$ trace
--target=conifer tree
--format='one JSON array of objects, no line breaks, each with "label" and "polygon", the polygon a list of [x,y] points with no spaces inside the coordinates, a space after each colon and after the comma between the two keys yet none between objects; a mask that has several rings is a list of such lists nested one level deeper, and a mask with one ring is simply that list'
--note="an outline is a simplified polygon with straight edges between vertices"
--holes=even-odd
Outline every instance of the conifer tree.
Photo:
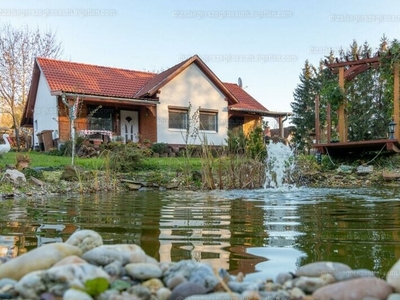
[{"label": "conifer tree", "polygon": [[293,113],[292,122],[296,127],[294,135],[294,143],[298,150],[305,150],[309,149],[310,139],[310,134],[314,131],[315,119],[315,97],[316,93],[315,86],[315,69],[307,60],[300,76],[299,75],[300,82],[296,88],[293,95],[295,100],[291,104]]}]

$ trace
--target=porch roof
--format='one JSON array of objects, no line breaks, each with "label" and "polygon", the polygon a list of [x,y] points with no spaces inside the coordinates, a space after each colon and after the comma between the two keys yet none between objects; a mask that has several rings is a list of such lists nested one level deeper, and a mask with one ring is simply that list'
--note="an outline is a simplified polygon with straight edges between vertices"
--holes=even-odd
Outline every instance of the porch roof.
[{"label": "porch roof", "polygon": [[224,84],[228,89],[235,97],[238,101],[238,103],[229,106],[229,110],[234,111],[248,112],[258,114],[264,114],[269,112],[269,110],[267,109],[260,103],[250,95],[242,88],[236,84],[232,83],[224,83]]}]

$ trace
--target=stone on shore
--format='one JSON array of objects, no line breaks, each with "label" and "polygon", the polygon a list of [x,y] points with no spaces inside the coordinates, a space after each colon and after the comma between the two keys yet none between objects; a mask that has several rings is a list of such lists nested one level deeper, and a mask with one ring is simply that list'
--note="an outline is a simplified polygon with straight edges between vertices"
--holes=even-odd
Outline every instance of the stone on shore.
[{"label": "stone on shore", "polygon": [[78,247],[82,250],[82,254],[92,249],[100,246],[103,245],[103,241],[101,236],[96,231],[90,230],[80,230],[75,232],[69,237],[65,243],[73,245]]},{"label": "stone on shore", "polygon": [[215,286],[220,282],[215,275],[211,266],[207,264],[203,263],[196,262],[191,260],[183,260],[171,266],[164,274],[163,280],[165,284],[169,287],[170,286],[169,282],[174,281],[176,277],[180,278],[184,278],[188,281],[199,284],[204,287],[208,290],[213,290]]},{"label": "stone on shore", "polygon": [[398,260],[391,268],[387,274],[386,280],[390,286],[392,286],[395,292],[400,292],[400,260]]},{"label": "stone on shore", "polygon": [[203,295],[207,293],[207,289],[203,286],[196,283],[190,282],[184,282],[177,286],[172,292],[170,298],[172,300],[176,300],[185,299],[190,296],[195,295]]},{"label": "stone on shore", "polygon": [[338,272],[344,272],[351,271],[350,267],[342,263],[334,262],[330,262],[324,261],[322,262],[316,262],[305,265],[301,267],[296,271],[295,275],[297,276],[318,277],[323,274],[330,273],[330,274],[334,274]]},{"label": "stone on shore", "polygon": [[43,274],[47,271],[44,270],[39,270],[41,271],[34,271],[29,273],[22,277],[14,287],[15,291],[17,291],[20,295],[24,297],[24,299],[40,299],[39,295],[45,292],[46,292],[47,288],[45,284],[42,279]]},{"label": "stone on shore", "polygon": [[29,273],[22,278],[15,286],[15,290],[23,297],[26,299],[40,299],[40,295],[45,292],[49,292],[57,296],[63,296],[66,291],[70,288],[78,289],[92,295],[97,295],[105,291],[109,287],[110,278],[108,274],[100,268],[86,263],[87,264],[80,264],[64,265],[53,267],[47,270],[43,270]]},{"label": "stone on shore", "polygon": [[357,270],[343,271],[339,271],[332,274],[336,280],[337,281],[341,281],[358,278],[369,277],[375,277],[374,271],[373,273],[372,271],[365,269],[355,269]]},{"label": "stone on shore", "polygon": [[62,299],[65,300],[78,300],[76,299],[83,300],[93,300],[93,298],[88,294],[82,291],[74,289],[75,288],[69,288],[64,294]]},{"label": "stone on shore", "polygon": [[148,261],[147,256],[140,246],[132,244],[118,244],[116,245],[103,245],[93,249],[85,253],[82,258],[91,263],[100,266],[105,266],[117,261],[121,263],[123,266],[129,263],[143,263]]},{"label": "stone on shore", "polygon": [[334,277],[330,274],[323,274],[319,277],[311,277],[301,276],[295,279],[293,282],[294,287],[300,288],[303,291],[307,293],[312,293],[319,288],[331,283],[335,282],[335,281]]},{"label": "stone on shore", "polygon": [[130,263],[126,265],[125,264],[125,269],[130,276],[135,279],[144,280],[150,279],[153,278],[159,278],[162,276],[162,272],[161,268],[154,264],[144,263]]},{"label": "stone on shore", "polygon": [[[187,300],[231,300],[233,299],[242,300],[245,298],[239,294],[235,293],[220,292],[220,293],[207,294],[201,295],[193,295],[186,298],[184,299]],[[250,299],[258,299],[256,298],[247,298]],[[172,297],[171,300],[173,299]],[[274,298],[269,298],[272,299]]]},{"label": "stone on shore", "polygon": [[64,243],[55,243],[51,244],[48,244],[32,250],[5,263],[0,265],[0,278],[7,278],[19,280],[25,275],[31,272],[41,270],[45,270],[53,266],[57,262],[68,256],[73,255],[82,256],[82,251],[77,247]]},{"label": "stone on shore", "polygon": [[352,279],[331,284],[320,288],[313,293],[314,300],[355,300],[364,299],[368,297],[376,299],[386,300],[393,290],[391,286],[388,283],[381,279],[373,277],[367,277],[365,278],[360,278]]},{"label": "stone on shore", "polygon": [[53,267],[64,265],[76,264],[87,263],[87,261],[86,261],[80,257],[75,255],[71,255],[71,256],[66,257],[54,264]]}]

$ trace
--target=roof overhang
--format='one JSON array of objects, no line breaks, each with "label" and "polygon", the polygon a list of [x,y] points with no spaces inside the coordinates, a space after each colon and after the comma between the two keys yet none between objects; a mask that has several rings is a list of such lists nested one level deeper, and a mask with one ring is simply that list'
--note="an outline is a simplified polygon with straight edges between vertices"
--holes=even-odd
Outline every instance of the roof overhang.
[{"label": "roof overhang", "polygon": [[82,94],[68,92],[58,91],[52,91],[51,94],[53,96],[60,96],[64,95],[67,97],[74,98],[79,97],[83,99],[104,100],[108,100],[115,101],[121,103],[141,104],[152,105],[161,103],[158,101],[153,99],[133,98],[126,98],[107,96],[98,95]]},{"label": "roof overhang", "polygon": [[294,114],[291,112],[283,112],[269,111],[252,109],[248,109],[231,107],[230,106],[229,110],[237,112],[240,112],[250,114],[259,115],[265,117],[271,117],[275,118],[291,116]]}]

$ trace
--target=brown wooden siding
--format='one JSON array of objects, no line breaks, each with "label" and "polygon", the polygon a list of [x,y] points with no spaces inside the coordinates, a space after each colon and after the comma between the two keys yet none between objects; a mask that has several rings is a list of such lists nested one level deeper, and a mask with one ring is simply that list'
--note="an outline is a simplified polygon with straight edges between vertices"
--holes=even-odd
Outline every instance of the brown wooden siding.
[{"label": "brown wooden siding", "polygon": [[258,116],[251,117],[249,116],[245,116],[244,121],[243,127],[243,131],[245,135],[249,134],[254,128],[261,125],[261,118]]}]

